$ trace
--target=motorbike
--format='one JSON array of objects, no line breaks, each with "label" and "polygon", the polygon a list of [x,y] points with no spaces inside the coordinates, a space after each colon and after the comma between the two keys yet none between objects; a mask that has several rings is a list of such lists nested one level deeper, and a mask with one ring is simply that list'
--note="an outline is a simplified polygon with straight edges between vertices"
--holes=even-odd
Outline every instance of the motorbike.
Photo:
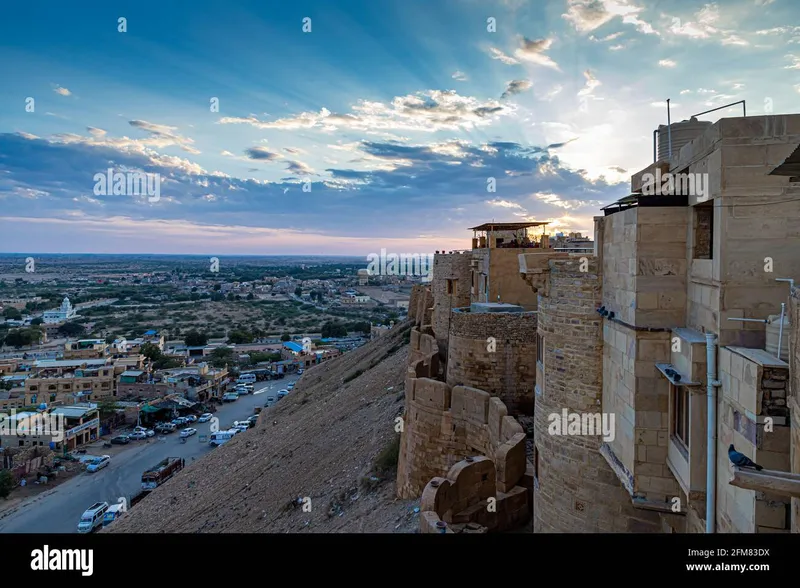
[{"label": "motorbike", "polygon": [[181,443],[184,444],[187,442],[187,438],[185,437],[181,437],[180,440]]}]

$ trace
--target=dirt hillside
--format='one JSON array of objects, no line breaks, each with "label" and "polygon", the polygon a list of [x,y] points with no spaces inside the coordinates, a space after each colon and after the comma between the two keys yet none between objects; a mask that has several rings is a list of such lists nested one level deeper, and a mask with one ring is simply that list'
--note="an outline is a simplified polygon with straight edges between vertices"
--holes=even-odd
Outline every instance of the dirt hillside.
[{"label": "dirt hillside", "polygon": [[395,432],[395,418],[402,414],[410,321],[396,326],[391,332],[347,354],[307,370],[291,394],[263,413],[256,426],[196,461],[132,508],[130,512],[103,532],[119,533],[146,532],[319,532],[415,532],[419,524],[414,509],[419,503],[395,499],[395,468],[399,437]]}]

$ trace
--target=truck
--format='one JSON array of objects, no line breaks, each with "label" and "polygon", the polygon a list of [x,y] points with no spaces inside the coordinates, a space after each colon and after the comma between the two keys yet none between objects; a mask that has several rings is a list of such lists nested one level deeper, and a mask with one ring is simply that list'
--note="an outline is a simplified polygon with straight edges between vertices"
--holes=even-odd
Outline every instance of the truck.
[{"label": "truck", "polygon": [[159,486],[172,477],[176,473],[182,469],[184,464],[184,459],[177,457],[167,457],[156,465],[143,473],[142,478],[142,490],[151,490]]},{"label": "truck", "polygon": [[103,520],[103,527],[106,527],[126,513],[127,509],[127,505],[120,503],[116,503],[110,505],[105,513]]}]

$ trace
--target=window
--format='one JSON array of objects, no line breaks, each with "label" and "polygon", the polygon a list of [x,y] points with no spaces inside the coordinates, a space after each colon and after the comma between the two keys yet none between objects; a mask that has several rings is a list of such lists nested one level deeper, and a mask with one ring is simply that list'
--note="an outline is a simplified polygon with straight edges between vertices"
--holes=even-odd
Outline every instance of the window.
[{"label": "window", "polygon": [[714,219],[714,215],[713,202],[698,205],[693,207],[694,217],[694,259],[713,259]]},{"label": "window", "polygon": [[447,295],[457,295],[458,291],[457,284],[458,280],[454,279],[446,279],[447,289]]},{"label": "window", "polygon": [[538,485],[539,471],[539,455],[538,448],[535,444],[533,449],[534,457],[534,479]]},{"label": "window", "polygon": [[683,447],[688,450],[690,439],[690,430],[689,389],[684,386],[677,386],[670,384],[670,394],[672,402],[672,412],[671,435],[680,442]]},{"label": "window", "polygon": [[544,337],[540,334],[537,333],[537,361],[543,368],[544,348]]}]

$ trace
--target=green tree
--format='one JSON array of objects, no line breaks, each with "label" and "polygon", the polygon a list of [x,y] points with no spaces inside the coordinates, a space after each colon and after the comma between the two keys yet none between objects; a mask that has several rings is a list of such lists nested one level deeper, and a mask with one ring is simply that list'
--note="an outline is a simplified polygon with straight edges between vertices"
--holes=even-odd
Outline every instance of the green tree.
[{"label": "green tree", "polygon": [[228,341],[229,344],[245,344],[253,342],[253,335],[247,331],[241,330],[234,330],[229,334]]},{"label": "green tree", "polygon": [[43,324],[43,319],[39,317],[32,319],[31,324],[31,326],[37,326]]},{"label": "green tree", "polygon": [[191,330],[185,334],[184,341],[187,346],[194,347],[203,346],[207,345],[208,338],[206,333],[202,333],[196,330]]},{"label": "green tree", "polygon": [[7,499],[14,487],[14,480],[13,476],[9,470],[4,469],[0,471],[0,495],[3,499]]},{"label": "green tree", "polygon": [[329,321],[322,326],[321,333],[322,338],[330,338],[347,337],[347,330],[343,324],[336,322],[331,322]]},{"label": "green tree", "polygon": [[286,342],[291,340],[291,338],[289,334],[285,334],[281,335],[281,340],[282,342]]},{"label": "green tree", "polygon": [[300,297],[302,296],[302,288],[298,286],[295,290],[294,292],[295,296]]},{"label": "green tree", "polygon": [[24,346],[29,346],[37,343],[41,338],[41,332],[37,329],[19,329],[15,330],[9,331],[5,338],[5,344],[14,347],[18,349]]},{"label": "green tree", "polygon": [[85,330],[83,326],[78,323],[72,322],[68,322],[61,325],[58,329],[58,333],[67,337],[74,337],[82,334]]},{"label": "green tree", "polygon": [[19,310],[12,307],[8,307],[3,310],[3,314],[4,318],[14,320],[21,320],[22,316]]},{"label": "green tree", "polygon": [[226,366],[224,365],[233,363],[233,349],[226,347],[218,347],[211,352],[211,360],[212,366],[220,368]]},{"label": "green tree", "polygon": [[142,345],[140,349],[140,353],[150,360],[154,362],[162,358],[162,352],[158,346],[152,343],[147,342]]}]

